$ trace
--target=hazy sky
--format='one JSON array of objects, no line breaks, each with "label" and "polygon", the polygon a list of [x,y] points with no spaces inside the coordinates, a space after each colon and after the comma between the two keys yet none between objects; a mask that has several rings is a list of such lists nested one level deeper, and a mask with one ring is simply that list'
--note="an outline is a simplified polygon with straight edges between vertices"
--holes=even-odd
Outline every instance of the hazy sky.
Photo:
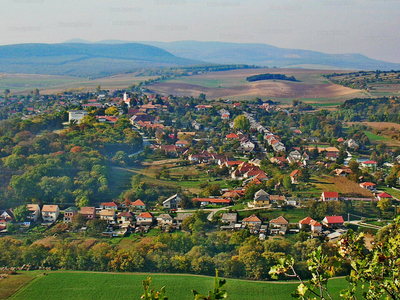
[{"label": "hazy sky", "polygon": [[0,44],[31,43],[35,42],[56,43],[75,38],[97,41],[111,39],[134,41],[170,41],[189,40],[235,42],[240,43],[263,43],[280,47],[313,50],[328,53],[360,53],[376,59],[400,63],[400,0],[251,0],[142,0],[136,1],[114,0],[0,0],[2,13],[0,20]]}]

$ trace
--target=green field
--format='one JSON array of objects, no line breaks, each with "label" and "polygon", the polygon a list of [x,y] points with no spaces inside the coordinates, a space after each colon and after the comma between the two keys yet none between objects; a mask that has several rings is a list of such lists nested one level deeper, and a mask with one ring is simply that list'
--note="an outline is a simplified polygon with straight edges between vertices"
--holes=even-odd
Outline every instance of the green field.
[{"label": "green field", "polygon": [[[9,299],[40,299],[42,300],[51,299],[140,299],[143,292],[141,282],[147,278],[148,274],[126,274],[104,273],[76,272],[50,272],[47,276],[39,275],[31,282],[22,288]],[[277,282],[257,282],[231,279],[227,279],[227,283],[224,287],[228,293],[228,300],[252,300],[269,299],[273,300],[283,299],[281,300],[291,299],[290,294],[296,289],[297,283]],[[194,289],[201,293],[206,294],[213,288],[213,284],[214,278],[202,276],[175,274],[152,274],[152,287],[158,290],[165,285],[166,287],[166,293],[170,300],[191,300],[194,298],[191,290]],[[339,291],[345,287],[346,283],[345,279],[341,278],[330,281],[329,286],[334,298],[339,298]]]},{"label": "green field", "polygon": [[377,135],[367,131],[364,132],[366,136],[370,139],[370,141],[378,141],[391,140],[388,138],[383,136]]}]

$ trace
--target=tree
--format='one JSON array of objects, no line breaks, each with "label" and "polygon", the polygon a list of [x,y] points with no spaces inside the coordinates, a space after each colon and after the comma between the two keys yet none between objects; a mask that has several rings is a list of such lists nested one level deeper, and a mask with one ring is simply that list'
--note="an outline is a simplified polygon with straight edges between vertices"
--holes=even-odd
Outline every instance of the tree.
[{"label": "tree", "polygon": [[14,209],[13,214],[14,212],[14,217],[16,222],[23,222],[26,220],[29,215],[29,210],[27,206],[26,205],[22,205]]},{"label": "tree", "polygon": [[[363,232],[357,234],[350,230],[339,240],[336,246],[337,250],[333,259],[329,260],[326,254],[323,253],[321,246],[310,254],[307,262],[308,268],[311,271],[312,279],[306,282],[301,277],[295,269],[295,260],[290,256],[279,260],[277,265],[271,268],[270,273],[275,279],[280,274],[284,274],[289,277],[296,278],[301,282],[294,295],[299,299],[308,299],[312,297],[316,299],[333,299],[329,294],[327,286],[328,280],[341,265],[346,264],[352,268],[350,275],[346,278],[349,282],[350,286],[346,289],[341,291],[340,296],[346,299],[356,299],[355,294],[360,283],[363,299],[400,299],[399,267],[398,263],[400,255],[400,217],[397,217],[391,225],[388,231],[385,227],[377,236],[377,241],[371,250],[366,248]],[[384,241],[379,239],[383,237]]]},{"label": "tree", "polygon": [[247,118],[243,115],[240,115],[234,119],[234,128],[237,129],[241,129],[245,131],[248,131],[250,127],[250,124]]},{"label": "tree", "polygon": [[119,114],[118,108],[117,108],[113,106],[111,107],[110,107],[105,110],[105,114],[107,115],[111,115],[116,116]]},{"label": "tree", "polygon": [[81,228],[86,225],[87,221],[87,219],[85,215],[78,213],[72,219],[72,228],[73,230],[77,230]]}]

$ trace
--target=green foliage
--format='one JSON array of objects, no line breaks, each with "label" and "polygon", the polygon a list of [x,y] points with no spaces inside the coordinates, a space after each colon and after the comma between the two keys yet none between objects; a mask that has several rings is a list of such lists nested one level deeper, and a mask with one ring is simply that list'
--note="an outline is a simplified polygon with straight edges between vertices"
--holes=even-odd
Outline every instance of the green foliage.
[{"label": "green foliage", "polygon": [[13,212],[15,219],[16,222],[24,222],[27,218],[29,215],[29,210],[26,205],[21,205],[13,210]]},{"label": "green foliage", "polygon": [[238,115],[234,120],[234,128],[236,129],[240,129],[246,131],[248,131],[250,127],[250,124],[247,118],[243,115]]},{"label": "green foliage", "polygon": [[153,289],[150,290],[151,278],[152,277],[148,277],[147,279],[143,281],[144,294],[142,295],[141,299],[150,300],[168,300],[168,298],[169,297],[165,296],[165,287],[162,287],[160,291],[156,291]]},{"label": "green foliage", "polygon": [[209,300],[226,299],[228,295],[226,291],[221,288],[226,284],[226,280],[220,280],[218,277],[218,270],[216,270],[216,273],[214,281],[214,289],[213,291],[209,291],[208,296],[203,295],[199,293],[195,290],[192,290],[193,293],[195,297],[195,300]]}]

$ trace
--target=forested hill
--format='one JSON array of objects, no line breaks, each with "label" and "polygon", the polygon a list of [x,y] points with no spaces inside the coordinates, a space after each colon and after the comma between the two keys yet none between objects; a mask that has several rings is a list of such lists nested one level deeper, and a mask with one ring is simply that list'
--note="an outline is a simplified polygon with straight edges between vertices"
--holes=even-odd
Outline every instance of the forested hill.
[{"label": "forested hill", "polygon": [[202,64],[200,61],[183,58],[178,57],[162,49],[153,46],[136,43],[116,44],[94,44],[72,43],[63,43],[59,44],[21,44],[0,46],[0,72],[11,73],[45,74],[54,75],[66,75],[86,77],[100,77],[120,73],[128,72],[140,68],[187,66]]}]

